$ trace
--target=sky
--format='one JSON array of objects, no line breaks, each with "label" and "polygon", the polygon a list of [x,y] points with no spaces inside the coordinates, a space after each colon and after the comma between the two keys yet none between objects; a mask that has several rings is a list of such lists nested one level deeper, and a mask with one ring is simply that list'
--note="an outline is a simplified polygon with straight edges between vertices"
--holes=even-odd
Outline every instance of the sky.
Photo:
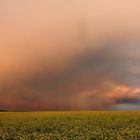
[{"label": "sky", "polygon": [[109,0],[39,0],[0,0],[0,109],[19,111],[25,111],[60,110],[140,110],[140,43],[139,39],[140,33],[140,0],[119,0],[115,1]]}]

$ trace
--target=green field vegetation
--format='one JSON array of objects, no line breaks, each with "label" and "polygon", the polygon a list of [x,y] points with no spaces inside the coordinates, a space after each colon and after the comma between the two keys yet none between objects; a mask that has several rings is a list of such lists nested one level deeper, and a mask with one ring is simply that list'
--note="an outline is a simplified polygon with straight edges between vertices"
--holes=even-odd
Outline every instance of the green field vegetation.
[{"label": "green field vegetation", "polygon": [[125,112],[117,111],[109,111],[105,112],[101,111],[102,112],[14,112],[1,112],[0,115],[0,140],[140,140],[140,112],[136,111],[123,111]]}]

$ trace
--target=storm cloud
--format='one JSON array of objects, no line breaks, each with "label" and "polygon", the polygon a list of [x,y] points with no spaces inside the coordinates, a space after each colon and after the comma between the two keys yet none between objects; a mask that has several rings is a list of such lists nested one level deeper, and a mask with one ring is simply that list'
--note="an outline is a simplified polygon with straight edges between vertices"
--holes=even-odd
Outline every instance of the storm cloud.
[{"label": "storm cloud", "polygon": [[129,104],[134,103],[139,104],[140,92],[140,59],[139,54],[140,50],[139,33],[140,35],[139,1],[119,1],[115,2],[110,0],[108,1],[76,0],[72,1],[66,0],[67,1],[61,0],[59,2],[55,0],[40,1],[32,0],[28,2],[21,0],[6,1],[2,0],[0,2],[0,57],[0,108],[10,110],[94,110],[111,109],[121,103]]}]

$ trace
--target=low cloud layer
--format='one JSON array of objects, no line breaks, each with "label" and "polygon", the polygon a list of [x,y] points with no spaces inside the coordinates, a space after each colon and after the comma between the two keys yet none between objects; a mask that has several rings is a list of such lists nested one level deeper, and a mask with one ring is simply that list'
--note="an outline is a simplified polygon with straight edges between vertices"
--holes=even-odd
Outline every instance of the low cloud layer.
[{"label": "low cloud layer", "polygon": [[86,1],[85,0],[67,1],[62,0],[58,2],[54,0],[43,1],[39,2],[35,0],[28,3],[24,1],[6,1],[2,0],[0,3],[1,8],[0,13],[1,20],[0,25],[0,81],[0,109],[15,110],[91,110],[116,109],[119,104],[127,104],[135,103],[139,105],[140,88],[139,87],[140,82],[139,78],[140,74],[139,53],[140,52],[139,41],[139,25],[140,20],[138,14],[140,11],[138,5],[139,1],[119,1],[115,2],[109,1],[94,1],[90,0]]}]

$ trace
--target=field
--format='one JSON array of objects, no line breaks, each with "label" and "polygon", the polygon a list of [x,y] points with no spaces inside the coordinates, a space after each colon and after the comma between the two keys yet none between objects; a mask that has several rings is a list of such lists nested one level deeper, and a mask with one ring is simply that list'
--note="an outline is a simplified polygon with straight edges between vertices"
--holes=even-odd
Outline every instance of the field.
[{"label": "field", "polygon": [[136,111],[122,111],[124,112],[118,111],[103,111],[99,112],[1,112],[0,115],[0,140],[140,140],[140,112]]}]

